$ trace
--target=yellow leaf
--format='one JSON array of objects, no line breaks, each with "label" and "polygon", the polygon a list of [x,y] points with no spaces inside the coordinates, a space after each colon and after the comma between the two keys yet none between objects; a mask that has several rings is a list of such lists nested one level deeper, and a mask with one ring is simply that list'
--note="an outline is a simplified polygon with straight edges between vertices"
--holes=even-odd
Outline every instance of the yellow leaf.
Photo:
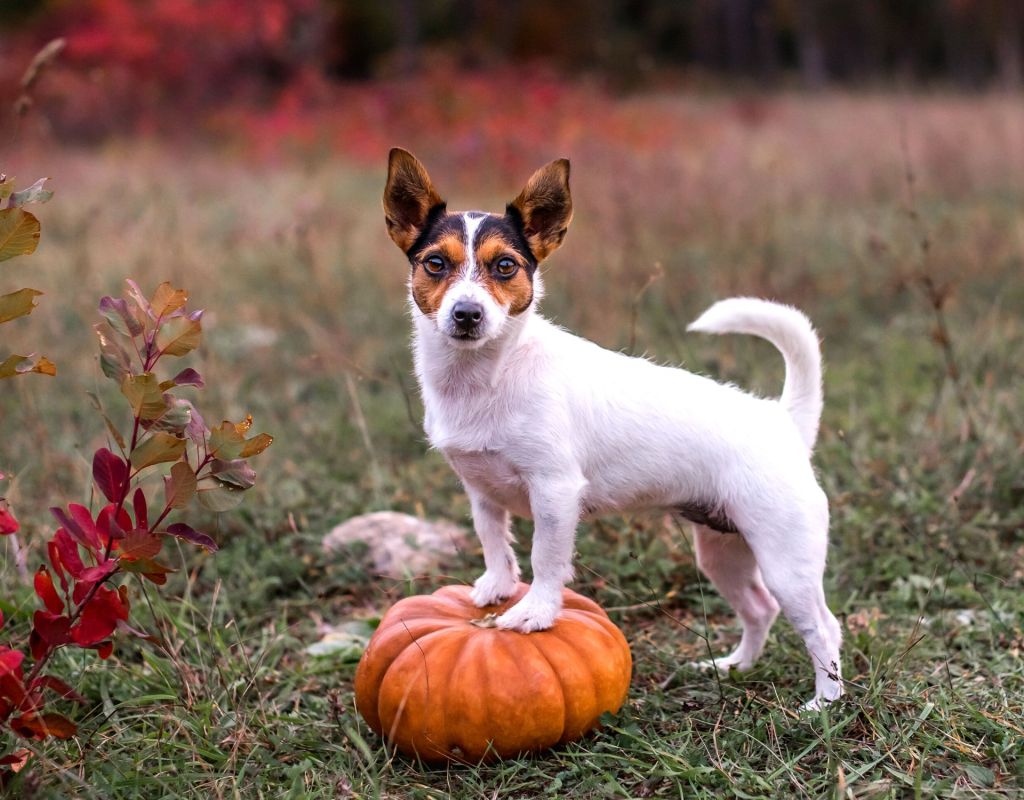
[{"label": "yellow leaf", "polygon": [[133,450],[130,456],[131,465],[137,470],[159,463],[177,461],[185,451],[186,441],[171,434],[162,432],[156,432]]},{"label": "yellow leaf", "polygon": [[29,288],[25,288],[18,291],[0,296],[0,324],[31,313],[36,306],[34,298],[43,292]]},{"label": "yellow leaf", "polygon": [[40,223],[36,217],[20,208],[10,208],[0,210],[0,262],[17,256],[30,254],[35,251],[40,237]]},{"label": "yellow leaf", "polygon": [[179,357],[185,355],[198,347],[201,341],[201,322],[184,317],[175,317],[164,322],[161,326],[156,339],[157,345],[164,354]]},{"label": "yellow leaf", "polygon": [[31,356],[12,355],[0,363],[0,379],[9,378],[22,374],[37,373],[52,376],[56,376],[56,366],[44,357],[35,358]]},{"label": "yellow leaf", "polygon": [[155,375],[151,373],[145,373],[139,376],[127,375],[121,383],[121,391],[128,401],[134,415],[142,420],[149,421],[158,419],[166,412],[167,406]]},{"label": "yellow leaf", "polygon": [[151,304],[155,316],[159,318],[180,309],[187,303],[188,295],[185,290],[176,289],[168,282],[163,282],[158,287],[152,299]]},{"label": "yellow leaf", "polygon": [[262,433],[246,441],[244,447],[239,455],[240,458],[248,458],[260,454],[270,446],[273,441],[273,437],[266,433]]}]

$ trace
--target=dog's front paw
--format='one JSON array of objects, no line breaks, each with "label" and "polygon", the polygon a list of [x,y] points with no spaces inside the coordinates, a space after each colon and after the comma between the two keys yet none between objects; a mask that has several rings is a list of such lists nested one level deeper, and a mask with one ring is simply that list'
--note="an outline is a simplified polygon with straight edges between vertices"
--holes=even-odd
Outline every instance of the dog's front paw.
[{"label": "dog's front paw", "polygon": [[497,620],[497,626],[502,629],[518,631],[524,633],[546,630],[552,627],[561,610],[561,605],[558,600],[550,601],[535,596],[532,592],[528,592],[523,599],[503,614]]},{"label": "dog's front paw", "polygon": [[495,604],[511,596],[516,590],[518,583],[518,576],[515,571],[498,573],[488,570],[474,582],[470,595],[475,606],[482,607]]}]

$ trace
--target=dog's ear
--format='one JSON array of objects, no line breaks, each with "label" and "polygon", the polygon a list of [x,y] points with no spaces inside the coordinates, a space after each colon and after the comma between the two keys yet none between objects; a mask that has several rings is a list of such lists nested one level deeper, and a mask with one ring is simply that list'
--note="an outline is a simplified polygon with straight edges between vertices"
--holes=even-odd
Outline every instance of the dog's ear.
[{"label": "dog's ear", "polygon": [[572,217],[572,203],[569,185],[570,163],[565,158],[554,161],[539,169],[533,174],[520,194],[508,206],[507,213],[518,217],[522,224],[525,237],[535,259],[540,262],[561,245]]},{"label": "dog's ear", "polygon": [[400,148],[393,148],[389,153],[388,173],[383,202],[388,233],[394,242],[407,254],[422,232],[433,209],[445,206],[444,201],[436,191],[425,168],[410,152]]}]

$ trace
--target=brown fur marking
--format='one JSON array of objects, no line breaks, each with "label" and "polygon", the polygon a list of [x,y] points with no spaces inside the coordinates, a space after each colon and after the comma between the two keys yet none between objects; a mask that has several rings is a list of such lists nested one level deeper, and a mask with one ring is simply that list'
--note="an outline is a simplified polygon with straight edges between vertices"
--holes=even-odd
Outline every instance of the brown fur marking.
[{"label": "brown fur marking", "polygon": [[[481,285],[488,291],[498,304],[509,309],[509,314],[513,316],[520,314],[530,306],[533,298],[533,284],[525,261],[508,239],[498,233],[491,233],[479,243],[476,249],[476,261]],[[504,256],[512,258],[520,267],[513,277],[504,280],[495,269],[496,263]]]},{"label": "brown fur marking", "polygon": [[[413,273],[411,281],[413,298],[417,305],[424,314],[431,315],[436,314],[450,285],[459,278],[463,266],[466,260],[466,247],[461,237],[456,232],[446,232],[419,253],[413,266]],[[429,274],[424,264],[428,258],[434,255],[439,255],[444,258],[448,268],[446,272],[437,276]]]}]

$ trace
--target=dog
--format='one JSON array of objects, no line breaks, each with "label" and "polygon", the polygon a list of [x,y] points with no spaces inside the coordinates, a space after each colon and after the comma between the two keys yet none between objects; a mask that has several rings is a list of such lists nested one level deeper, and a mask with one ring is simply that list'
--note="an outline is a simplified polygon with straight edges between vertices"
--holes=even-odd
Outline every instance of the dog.
[{"label": "dog", "polygon": [[560,611],[563,585],[572,578],[575,530],[581,518],[642,509],[668,509],[694,523],[697,564],[737,613],[743,632],[736,651],[705,666],[746,671],[757,661],[780,608],[803,639],[815,669],[815,694],[804,708],[816,709],[840,696],[840,626],[826,604],[823,586],[829,523],[828,503],[810,464],[823,403],[820,345],[808,318],[794,308],[748,297],[718,301],[688,327],[695,332],[752,334],[767,339],[782,353],[787,371],[780,399],[763,399],[705,377],[604,349],[551,323],[535,311],[544,291],[539,265],[561,245],[573,215],[568,160],[556,160],[536,171],[503,214],[449,211],[422,164],[411,153],[396,147],[390,154],[383,203],[388,234],[408,259],[415,368],[425,407],[424,427],[431,445],[441,451],[466,488],[486,568],[474,585],[471,598],[481,608],[511,596],[520,575],[511,543],[510,514],[534,520],[531,558],[533,582],[526,595],[497,619],[499,627],[528,633],[552,627]]}]

